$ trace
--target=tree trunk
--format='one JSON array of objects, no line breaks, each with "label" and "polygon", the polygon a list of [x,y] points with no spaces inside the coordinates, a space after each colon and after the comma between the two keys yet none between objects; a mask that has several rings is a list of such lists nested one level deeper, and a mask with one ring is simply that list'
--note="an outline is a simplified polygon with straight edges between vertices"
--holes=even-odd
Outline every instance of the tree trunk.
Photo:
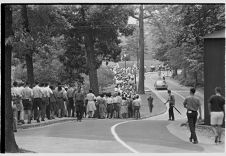
[{"label": "tree trunk", "polygon": [[[32,51],[30,48],[25,56],[26,63],[27,69],[27,79],[30,85],[33,85],[34,83],[34,77],[33,66]],[[21,5],[22,9],[21,7],[21,13],[23,20],[23,26],[26,32],[29,33],[30,33],[29,26],[28,18],[27,13],[27,6],[25,5]]]},{"label": "tree trunk", "polygon": [[144,94],[144,32],[143,17],[143,5],[140,5],[139,23],[139,49],[140,53],[139,57],[140,61],[139,64],[140,62],[139,75],[139,79],[138,94]]},{"label": "tree trunk", "polygon": [[95,64],[94,48],[94,44],[93,37],[91,34],[85,37],[87,58],[87,63],[89,71],[89,75],[90,89],[92,89],[93,93],[97,96],[99,93],[98,81],[96,65]]},{"label": "tree trunk", "polygon": [[34,80],[33,65],[33,61],[32,54],[30,53],[25,55],[27,70],[27,79],[30,85],[32,86],[34,84]]},{"label": "tree trunk", "polygon": [[[9,44],[5,45],[5,83],[5,125],[5,152],[15,153],[20,151],[16,143],[13,130],[13,113],[11,103],[11,66],[12,50],[12,46],[9,42]],[[5,7],[5,39],[9,38],[12,34],[13,36],[12,23],[12,11],[10,6],[8,5],[6,6]]]}]

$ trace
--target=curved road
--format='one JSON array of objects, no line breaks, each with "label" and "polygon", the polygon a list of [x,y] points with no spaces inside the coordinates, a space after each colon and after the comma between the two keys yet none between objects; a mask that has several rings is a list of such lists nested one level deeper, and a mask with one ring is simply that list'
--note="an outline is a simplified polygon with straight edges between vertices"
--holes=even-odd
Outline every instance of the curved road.
[{"label": "curved road", "polygon": [[[168,116],[167,112],[159,116],[148,118],[143,120],[105,119],[84,119],[83,122],[69,122],[51,125],[45,127],[23,130],[21,130],[15,133],[17,142],[20,147],[29,150],[41,153],[57,153],[61,152],[66,153],[129,153],[133,152],[138,153],[179,153],[220,152],[224,151],[223,145],[218,147],[210,143],[201,143],[197,145],[188,142],[188,137],[187,130],[179,131],[181,129],[174,126],[186,121],[185,113],[186,111],[183,107],[182,103],[183,101],[183,96],[177,91],[182,91],[186,94],[187,89],[169,81],[169,87],[176,92],[175,97],[177,102],[176,107],[181,111],[182,115],[175,112],[175,117],[177,121],[168,121]],[[158,78],[156,73],[147,73],[146,75],[145,86],[150,89],[153,90],[154,81]],[[163,101],[167,98],[167,91],[154,91]],[[176,134],[182,134],[179,136]]]}]

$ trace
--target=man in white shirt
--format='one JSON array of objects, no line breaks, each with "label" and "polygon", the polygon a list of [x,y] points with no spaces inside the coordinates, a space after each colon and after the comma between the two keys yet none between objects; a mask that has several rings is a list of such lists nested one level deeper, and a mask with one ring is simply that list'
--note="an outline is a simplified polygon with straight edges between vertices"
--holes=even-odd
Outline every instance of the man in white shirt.
[{"label": "man in white shirt", "polygon": [[30,83],[26,82],[25,87],[22,91],[21,93],[22,95],[22,101],[25,115],[26,113],[28,117],[28,122],[26,123],[30,124],[31,122],[31,116],[32,104],[33,92],[31,88],[30,89],[29,84]]},{"label": "man in white shirt", "polygon": [[33,91],[33,96],[34,100],[33,104],[34,112],[34,119],[37,120],[38,124],[40,122],[39,118],[40,118],[41,109],[43,108],[42,105],[42,100],[43,94],[42,89],[39,85],[39,82],[35,82],[36,86],[32,89]]},{"label": "man in white shirt", "polygon": [[50,106],[50,95],[54,93],[52,91],[49,87],[49,84],[47,83],[45,83],[44,90],[45,93],[47,98],[45,99],[47,100],[46,103],[46,115],[49,120],[51,120],[51,117],[50,116],[52,111],[53,111],[51,107]]},{"label": "man in white shirt", "polygon": [[[21,98],[20,102],[20,106],[16,109],[18,109],[18,122],[22,124],[26,123],[24,121],[24,110],[22,100]],[[22,82],[20,83],[19,84],[19,88],[18,86],[17,91],[20,97],[22,97],[22,93],[21,95],[23,88],[24,90],[24,85],[23,87],[24,83]]]}]

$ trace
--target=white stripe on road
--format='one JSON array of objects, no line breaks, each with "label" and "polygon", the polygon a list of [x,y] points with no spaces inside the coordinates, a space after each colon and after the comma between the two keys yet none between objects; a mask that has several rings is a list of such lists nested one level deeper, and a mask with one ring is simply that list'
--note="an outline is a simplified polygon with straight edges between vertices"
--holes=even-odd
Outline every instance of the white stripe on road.
[{"label": "white stripe on road", "polygon": [[117,141],[121,144],[126,148],[132,152],[135,153],[141,153],[139,152],[128,145],[122,140],[120,139],[115,130],[115,128],[119,125],[130,122],[134,121],[136,120],[130,120],[132,121],[127,121],[116,124],[111,127],[111,132],[114,137],[116,140]]},{"label": "white stripe on road", "polygon": [[[111,132],[114,137],[116,140],[118,142],[122,145],[129,150],[134,153],[141,153],[139,152],[127,144],[122,140],[120,138],[116,132],[115,130],[117,126],[118,126],[125,123],[137,121],[142,121],[140,120],[129,120],[131,121],[126,121],[119,123],[116,124],[111,127]],[[154,93],[155,93],[155,94],[163,103],[167,100],[165,99],[156,91],[152,89],[149,89]],[[173,92],[182,98],[185,99],[183,96],[173,91],[171,92]],[[164,114],[161,115],[163,115],[167,114],[167,110]],[[166,105],[167,109],[166,110],[169,108],[167,106],[169,105]],[[144,120],[148,120],[146,119],[141,119]]]}]

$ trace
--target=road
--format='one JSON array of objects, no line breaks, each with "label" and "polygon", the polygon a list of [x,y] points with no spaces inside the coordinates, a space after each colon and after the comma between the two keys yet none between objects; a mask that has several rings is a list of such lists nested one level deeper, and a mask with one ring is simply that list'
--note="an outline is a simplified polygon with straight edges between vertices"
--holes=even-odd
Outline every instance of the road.
[{"label": "road", "polygon": [[[15,133],[17,144],[22,148],[40,153],[115,153],[187,153],[212,152],[216,153],[224,151],[224,145],[215,146],[210,140],[210,142],[203,140],[200,135],[200,143],[196,145],[188,142],[188,136],[189,134],[187,129],[182,129],[178,125],[186,121],[185,114],[185,110],[182,105],[183,97],[180,92],[186,93],[188,89],[168,80],[169,86],[174,92],[177,103],[176,106],[181,112],[182,116],[175,112],[176,121],[168,121],[168,116],[167,112],[161,115],[142,120],[108,119],[84,119],[83,122],[69,122],[51,125],[49,126],[25,130],[21,130]],[[145,85],[148,89],[153,90],[154,81],[158,78],[157,73],[146,73]],[[154,91],[163,101],[167,98],[167,91]]]}]

